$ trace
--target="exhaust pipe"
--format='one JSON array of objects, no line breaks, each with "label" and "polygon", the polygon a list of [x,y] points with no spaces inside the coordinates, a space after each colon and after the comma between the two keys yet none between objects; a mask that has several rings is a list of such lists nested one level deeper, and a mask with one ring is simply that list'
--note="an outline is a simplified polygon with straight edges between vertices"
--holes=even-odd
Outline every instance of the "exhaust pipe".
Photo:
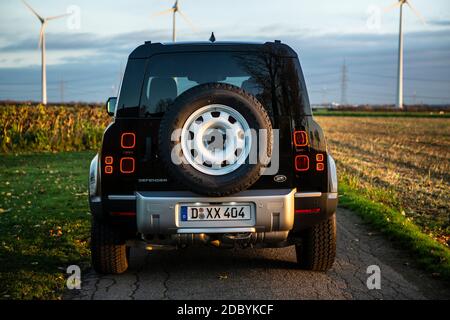
[{"label": "exhaust pipe", "polygon": [[[232,248],[237,245],[241,247],[256,246],[276,246],[282,244],[287,240],[289,231],[275,231],[271,232],[247,233],[212,234],[193,234],[151,235],[143,236],[144,247],[148,250],[163,250],[179,248],[183,248],[188,246],[209,245],[219,248]],[[137,241],[129,241],[131,245]]]}]

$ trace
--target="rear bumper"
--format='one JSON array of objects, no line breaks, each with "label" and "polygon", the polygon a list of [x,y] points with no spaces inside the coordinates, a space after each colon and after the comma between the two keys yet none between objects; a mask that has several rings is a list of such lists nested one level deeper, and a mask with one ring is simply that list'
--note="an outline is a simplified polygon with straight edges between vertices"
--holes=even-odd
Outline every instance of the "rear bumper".
[{"label": "rear bumper", "polygon": [[[336,211],[338,199],[338,195],[337,192],[322,193],[318,192],[312,193],[297,193],[295,199],[295,211],[293,232],[301,231],[309,228],[331,217]],[[315,212],[314,209],[321,209]]]},{"label": "rear bumper", "polygon": [[[189,192],[136,192],[136,219],[138,232],[144,234],[169,234],[232,233],[248,233],[282,231],[289,231],[293,228],[294,218],[295,189],[275,189],[273,190],[247,190],[228,197],[205,197]],[[251,205],[251,219],[239,221],[199,221],[195,222],[181,221],[180,208],[182,204],[229,204],[234,202],[239,203],[247,203]]]},{"label": "rear bumper", "polygon": [[[337,193],[306,192],[302,193],[298,192],[294,189],[276,189],[272,190],[249,190],[227,197],[203,197],[193,193],[181,191],[175,192],[137,192],[133,195],[109,195],[108,200],[109,213],[124,212],[136,213],[134,221],[136,231],[144,235],[181,234],[246,233],[293,232],[301,231],[329,218],[335,213],[337,205]],[[189,203],[214,204],[224,204],[234,202],[252,204],[251,219],[243,221],[197,222],[195,223],[180,220],[180,205]],[[130,216],[120,217],[109,216],[119,222],[130,221]]]}]

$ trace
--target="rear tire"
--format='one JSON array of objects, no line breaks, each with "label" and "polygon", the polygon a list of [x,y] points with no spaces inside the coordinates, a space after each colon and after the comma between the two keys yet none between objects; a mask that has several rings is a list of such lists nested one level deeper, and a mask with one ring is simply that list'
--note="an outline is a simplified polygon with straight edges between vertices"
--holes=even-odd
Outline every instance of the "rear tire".
[{"label": "rear tire", "polygon": [[335,261],[336,251],[336,217],[334,213],[332,217],[310,228],[302,235],[301,240],[302,240],[301,245],[296,245],[296,251],[297,261],[301,269],[315,271],[326,271],[330,269]]},{"label": "rear tire", "polygon": [[126,246],[125,241],[120,232],[112,226],[94,218],[92,219],[91,238],[91,254],[92,266],[97,273],[108,274],[120,274],[124,272],[128,269],[129,251]]}]

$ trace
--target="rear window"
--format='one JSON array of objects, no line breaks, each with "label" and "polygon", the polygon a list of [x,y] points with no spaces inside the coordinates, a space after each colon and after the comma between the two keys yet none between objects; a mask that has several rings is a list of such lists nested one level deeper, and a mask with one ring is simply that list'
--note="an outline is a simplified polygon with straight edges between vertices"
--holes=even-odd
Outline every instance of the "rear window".
[{"label": "rear window", "polygon": [[[140,87],[137,83],[135,87],[141,89],[139,115],[143,117],[160,117],[177,97],[185,91],[200,84],[215,82],[231,84],[239,87],[254,95],[264,105],[272,119],[276,116],[301,115],[311,115],[309,103],[299,63],[296,58],[278,56],[264,52],[190,52],[188,53],[169,53],[154,55],[149,59],[143,82]],[[122,103],[121,107],[128,107]]]}]

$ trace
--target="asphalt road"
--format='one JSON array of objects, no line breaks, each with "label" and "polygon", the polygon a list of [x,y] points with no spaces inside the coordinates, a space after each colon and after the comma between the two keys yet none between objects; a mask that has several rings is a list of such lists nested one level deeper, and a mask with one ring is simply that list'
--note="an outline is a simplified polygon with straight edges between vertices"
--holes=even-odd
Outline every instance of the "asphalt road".
[{"label": "asphalt road", "polygon": [[[450,289],[444,283],[417,269],[411,256],[398,249],[381,235],[374,232],[350,211],[339,209],[337,214],[338,222],[338,249],[337,258],[333,268],[327,273],[308,272],[296,269],[294,248],[270,249],[222,250],[211,248],[193,248],[175,251],[155,251],[150,253],[140,250],[133,250],[131,256],[131,267],[126,274],[115,276],[100,276],[91,271],[83,276],[81,290],[71,290],[65,295],[65,299],[437,299],[450,299]],[[371,265],[378,265],[381,271],[381,289],[368,289],[366,284],[368,276],[367,267]]]}]

